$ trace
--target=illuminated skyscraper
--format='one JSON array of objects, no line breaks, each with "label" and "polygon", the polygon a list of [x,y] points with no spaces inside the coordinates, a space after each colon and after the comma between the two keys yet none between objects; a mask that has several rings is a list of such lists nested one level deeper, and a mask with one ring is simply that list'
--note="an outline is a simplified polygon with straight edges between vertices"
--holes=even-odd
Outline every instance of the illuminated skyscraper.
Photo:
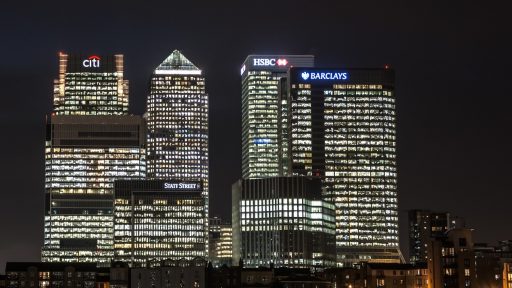
[{"label": "illuminated skyscraper", "polygon": [[134,267],[145,267],[148,261],[171,260],[177,261],[182,259],[191,260],[198,257],[203,257],[206,248],[205,244],[204,198],[201,194],[202,190],[199,182],[181,182],[162,180],[120,180],[115,182],[115,204],[114,211],[115,219],[114,234],[115,260],[129,263]]},{"label": "illuminated skyscraper", "polygon": [[53,115],[48,119],[45,158],[45,197],[44,242],[42,253],[42,262],[90,262],[108,266],[114,255],[113,196],[114,179],[140,179],[145,177],[145,139],[146,135],[142,118],[138,116],[103,116]]},{"label": "illuminated skyscraper", "polygon": [[68,54],[59,53],[59,77],[54,84],[54,112],[47,118],[45,161],[45,197],[44,241],[42,252],[42,260],[46,262],[92,262],[101,265],[108,265],[113,257],[113,187],[115,179],[140,179],[146,177],[146,153],[145,149],[146,131],[143,119],[137,116],[128,116],[128,82],[123,77],[123,55],[108,56]]},{"label": "illuminated skyscraper", "polygon": [[234,183],[232,189],[233,265],[236,265],[241,258],[245,267],[269,266],[273,264],[277,267],[304,268],[317,268],[321,269],[335,266],[336,261],[335,246],[335,213],[333,204],[323,199],[321,182],[318,177],[270,177],[255,179],[242,179]]},{"label": "illuminated skyscraper", "polygon": [[281,175],[278,152],[279,148],[279,131],[281,127],[278,121],[279,108],[278,95],[280,88],[280,79],[287,76],[287,69],[292,66],[307,67],[314,67],[314,56],[308,55],[248,55],[241,69],[242,85],[242,179],[252,178],[273,177]]},{"label": "illuminated skyscraper", "polygon": [[[208,225],[208,143],[208,96],[205,91],[205,79],[200,70],[176,49],[154,70],[150,83],[150,91],[147,101],[147,110],[146,117],[148,129],[147,145],[148,149],[147,153],[148,157],[147,168],[149,179],[156,179],[191,182],[201,182],[202,194],[205,199],[204,221],[206,230]],[[205,240],[207,244],[207,229],[205,235]]]},{"label": "illuminated skyscraper", "polygon": [[331,199],[336,208],[336,234],[337,262],[339,266],[346,266],[360,261],[379,262],[398,262],[403,260],[399,250],[398,229],[397,181],[396,158],[396,125],[394,83],[394,72],[389,69],[341,69],[302,68],[292,67],[289,71],[288,83],[281,99],[287,105],[282,121],[287,129],[287,139],[283,143],[283,159],[287,160],[287,170],[293,175],[317,176],[323,178],[324,196]]},{"label": "illuminated skyscraper", "polygon": [[128,113],[128,80],[123,79],[124,68],[123,55],[104,56],[92,55],[86,56],[84,55],[59,53],[59,78],[54,81],[54,113],[57,115],[124,115]]}]

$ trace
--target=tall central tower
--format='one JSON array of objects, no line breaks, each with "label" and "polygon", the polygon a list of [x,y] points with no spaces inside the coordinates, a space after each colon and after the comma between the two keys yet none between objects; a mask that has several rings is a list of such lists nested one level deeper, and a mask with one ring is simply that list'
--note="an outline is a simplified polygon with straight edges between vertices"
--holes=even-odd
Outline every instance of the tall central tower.
[{"label": "tall central tower", "polygon": [[205,91],[205,79],[201,71],[182,54],[178,50],[174,50],[154,71],[150,83],[150,91],[147,101],[147,110],[146,117],[148,130],[147,147],[147,175],[149,179],[170,179],[175,181],[200,182],[205,205],[203,225],[207,228],[208,212],[208,130],[208,96]]},{"label": "tall central tower", "polygon": [[148,178],[158,179],[177,178],[184,180],[202,180],[207,188],[208,176],[208,97],[205,91],[205,80],[200,70],[179,52],[176,50],[155,69],[150,82],[150,92],[147,102],[148,150]]}]

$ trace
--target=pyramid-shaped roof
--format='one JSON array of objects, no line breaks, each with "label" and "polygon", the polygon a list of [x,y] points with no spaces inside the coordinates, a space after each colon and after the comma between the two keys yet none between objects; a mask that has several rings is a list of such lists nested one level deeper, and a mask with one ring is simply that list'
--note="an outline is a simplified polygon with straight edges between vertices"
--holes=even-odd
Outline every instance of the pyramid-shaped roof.
[{"label": "pyramid-shaped roof", "polygon": [[190,61],[178,50],[174,50],[155,70],[155,74],[201,74],[201,70],[198,68]]}]

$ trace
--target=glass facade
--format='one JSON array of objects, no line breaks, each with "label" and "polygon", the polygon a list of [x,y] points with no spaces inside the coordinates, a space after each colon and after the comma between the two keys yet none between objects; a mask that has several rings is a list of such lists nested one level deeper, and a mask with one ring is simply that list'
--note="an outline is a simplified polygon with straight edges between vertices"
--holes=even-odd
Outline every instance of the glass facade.
[{"label": "glass facade", "polygon": [[209,228],[209,247],[210,251],[209,256],[210,261],[214,267],[220,267],[225,264],[226,265],[231,266],[232,260],[232,227],[230,223],[225,223],[219,218],[215,217],[210,219]]},{"label": "glass facade", "polygon": [[[148,144],[147,159],[148,179],[169,179],[183,181],[196,181],[201,183],[202,194],[205,199],[204,212],[206,218],[208,214],[208,188],[209,178],[208,167],[209,163],[208,146],[208,96],[205,91],[205,79],[202,75],[202,71],[193,64],[176,49],[155,69],[150,82],[150,93],[147,100],[147,110],[146,117],[148,129],[147,146]],[[208,225],[208,217],[203,220],[206,228]],[[207,244],[207,229],[204,234]]]},{"label": "glass facade", "polygon": [[323,178],[324,195],[332,200],[336,207],[336,231],[337,261],[339,266],[350,265],[359,261],[382,262],[400,262],[401,256],[398,246],[398,214],[397,191],[396,150],[396,121],[393,71],[381,69],[370,70],[354,69],[345,70],[294,68],[290,69],[290,79],[289,92],[286,99],[288,113],[283,121],[288,124],[288,139],[282,143],[287,149],[288,168],[292,175],[317,176]]},{"label": "glass facade", "polygon": [[291,66],[313,67],[314,57],[309,55],[249,55],[244,62],[241,70],[242,82],[242,175],[243,179],[250,178],[275,177],[281,175],[278,151],[279,151],[278,95],[280,90],[280,79],[286,76],[287,69]]},{"label": "glass facade", "polygon": [[[145,267],[149,260],[156,261],[169,259],[176,261],[182,259],[191,260],[195,258],[204,256],[205,247],[204,198],[201,194],[201,185],[197,183],[181,183],[162,180],[155,180],[127,181],[123,180],[115,182],[115,219],[114,234],[115,260],[129,263],[134,267]],[[195,187],[193,188],[178,188],[183,187]]]},{"label": "glass facade", "polygon": [[334,204],[322,200],[320,179],[305,177],[269,177],[271,178],[241,180],[233,185],[232,195],[233,207],[233,265],[241,258],[245,267],[269,266],[272,262],[276,267],[305,268],[323,268],[335,266],[335,219]]},{"label": "glass facade", "polygon": [[55,115],[48,119],[45,154],[45,195],[44,242],[42,253],[42,262],[89,262],[108,265],[113,257],[113,187],[115,179],[140,179],[145,177],[145,132],[142,118],[137,116],[61,116]]},{"label": "glass facade", "polygon": [[90,55],[90,56],[60,53],[59,56],[59,78],[54,81],[54,113],[57,115],[124,115],[128,113],[128,80],[124,80],[124,68],[123,55],[104,56]]}]

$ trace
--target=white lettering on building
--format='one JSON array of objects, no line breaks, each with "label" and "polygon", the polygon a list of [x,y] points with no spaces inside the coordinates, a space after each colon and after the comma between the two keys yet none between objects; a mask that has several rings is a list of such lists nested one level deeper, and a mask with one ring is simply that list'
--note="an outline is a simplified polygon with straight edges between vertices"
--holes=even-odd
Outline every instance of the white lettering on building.
[{"label": "white lettering on building", "polygon": [[265,58],[254,58],[253,61],[253,66],[286,66],[288,63],[289,62],[285,59],[281,59]]},{"label": "white lettering on building", "polygon": [[164,183],[164,189],[196,189],[198,188],[198,184],[196,183]]},{"label": "white lettering on building", "polygon": [[83,60],[83,66],[87,68],[96,68],[100,67],[100,57],[94,55],[92,56],[91,56],[87,59]]},{"label": "white lettering on building", "polygon": [[[344,72],[340,73],[336,72],[313,72],[309,73],[309,78],[312,80],[344,80],[348,79],[348,73]],[[302,76],[304,80],[308,80],[306,74],[303,74]]]}]

